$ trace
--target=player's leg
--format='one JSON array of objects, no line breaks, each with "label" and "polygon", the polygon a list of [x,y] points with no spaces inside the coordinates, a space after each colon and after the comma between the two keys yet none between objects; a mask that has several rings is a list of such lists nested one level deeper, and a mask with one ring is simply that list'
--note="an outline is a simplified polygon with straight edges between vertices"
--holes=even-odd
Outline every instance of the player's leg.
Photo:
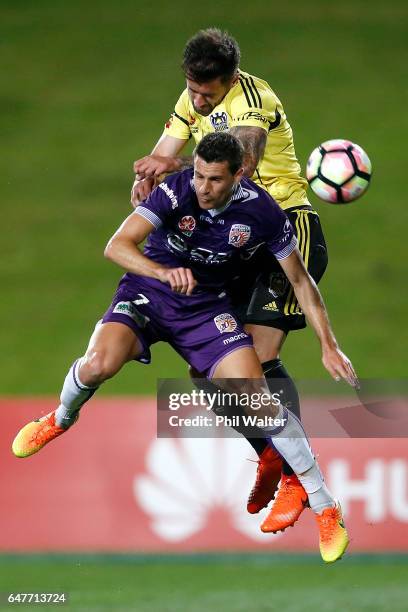
[{"label": "player's leg", "polygon": [[[282,466],[284,462],[288,469],[291,470],[290,466],[283,460],[279,454],[268,442],[261,431],[254,427],[249,432],[248,428],[241,425],[241,417],[245,414],[242,408],[238,405],[225,407],[214,404],[212,410],[218,415],[223,414],[226,416],[238,416],[238,420],[233,418],[234,425],[230,425],[235,431],[243,436],[252,447],[258,456],[256,476],[254,484],[249,494],[247,502],[247,511],[252,514],[258,513],[262,509],[268,506],[276,491],[282,475]],[[219,388],[210,381],[207,377],[190,366],[189,372],[196,388],[207,393],[212,394],[215,398]]]},{"label": "player's leg", "polygon": [[61,402],[55,413],[56,424],[66,429],[76,421],[80,408],[93,395],[100,385],[108,379],[113,377],[122,367],[127,362],[137,358],[141,353],[143,349],[141,341],[132,329],[127,325],[117,322],[107,322],[102,324],[98,324],[91,337],[85,355],[74,362],[66,376],[60,398]]},{"label": "player's leg", "polygon": [[[299,395],[295,383],[288,373],[280,358],[280,352],[287,337],[287,333],[280,329],[262,325],[246,324],[245,328],[252,336],[256,353],[260,362],[271,393],[280,392],[282,404],[296,415],[300,420],[300,408]],[[282,472],[288,475],[293,474],[293,472],[286,462],[283,462]]]},{"label": "player's leg", "polygon": [[[308,501],[317,518],[320,534],[320,548],[324,560],[328,562],[334,561],[341,557],[348,544],[348,536],[343,524],[340,506],[328,489],[299,419],[281,405],[278,407],[271,402],[268,408],[270,415],[284,422],[283,426],[265,428],[265,436],[292,468],[306,493],[304,504]],[[223,387],[230,391],[236,391],[239,385],[241,393],[265,393],[268,389],[263,375],[262,368],[254,350],[248,347],[235,350],[218,362],[213,374],[214,379],[221,379]],[[276,522],[272,530],[266,519],[261,527],[263,531],[279,531],[296,522],[299,514],[294,514],[290,498],[286,497],[286,508],[281,508],[281,523]],[[240,381],[231,380],[235,375],[239,377]]]},{"label": "player's leg", "polygon": [[[284,420],[285,424],[281,427],[262,428],[268,443],[273,445],[291,466],[295,473],[303,477],[316,463],[305,433],[297,417],[282,405],[271,402],[267,407],[268,416]],[[242,347],[228,354],[219,361],[213,373],[213,380],[218,385],[229,390],[238,388],[240,393],[262,393],[267,394],[269,391],[263,373],[261,365],[254,350],[250,347]],[[313,476],[319,483],[319,489],[323,483],[320,471]],[[307,493],[315,494],[309,485],[309,481],[306,479]],[[332,505],[332,498],[328,496],[325,500],[328,506]],[[320,511],[320,501],[313,501],[313,508],[317,504]]]},{"label": "player's leg", "polygon": [[[282,402],[300,419],[300,406],[299,397],[295,384],[280,359],[280,353],[288,333],[292,330],[303,329],[306,325],[305,318],[299,307],[292,288],[277,261],[264,253],[256,265],[260,267],[261,272],[250,298],[245,317],[246,324],[245,329],[250,332],[254,340],[254,347],[263,366],[264,373],[272,394],[278,388],[283,389]],[[309,208],[288,211],[288,215],[297,236],[300,251],[307,267],[314,280],[319,282],[327,266],[327,250],[318,215]],[[298,512],[302,511],[302,500],[304,493],[290,466],[284,461],[282,467],[281,486],[273,504],[276,511],[281,507],[280,498],[287,496],[298,501]],[[261,509],[269,495],[268,503],[273,497],[275,493],[270,484],[270,479],[257,478],[250,498],[254,509]]]},{"label": "player's leg", "polygon": [[127,361],[137,358],[143,349],[141,341],[131,328],[121,323],[113,322],[98,325],[91,337],[88,348],[84,356],[75,361],[68,372],[64,382],[60,397],[60,403],[57,409],[49,414],[37,420],[27,424],[17,435],[13,443],[12,449],[14,454],[19,457],[27,457],[39,451],[43,446],[63,433],[77,420],[81,407],[90,399],[101,384],[106,380],[114,376]]}]

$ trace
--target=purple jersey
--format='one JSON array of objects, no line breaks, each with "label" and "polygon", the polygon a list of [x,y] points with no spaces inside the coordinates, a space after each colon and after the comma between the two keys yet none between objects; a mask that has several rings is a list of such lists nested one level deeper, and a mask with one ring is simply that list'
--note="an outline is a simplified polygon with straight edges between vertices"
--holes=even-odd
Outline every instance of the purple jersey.
[{"label": "purple jersey", "polygon": [[239,275],[242,258],[249,259],[262,244],[279,259],[287,257],[297,245],[291,225],[284,213],[268,194],[246,178],[236,187],[229,202],[220,210],[204,210],[199,207],[192,180],[193,170],[187,170],[169,177],[154,190],[147,200],[135,212],[151,222],[156,229],[150,234],[144,250],[147,257],[168,267],[190,267],[199,285],[190,296],[173,292],[169,285],[158,280],[129,273],[125,274],[120,283],[111,305],[101,321],[121,323],[131,328],[141,341],[142,351],[137,359],[145,363],[150,362],[150,345],[160,340],[168,342],[197,370],[211,378],[222,360],[232,351],[252,346],[252,340],[236,316],[229,298],[224,289],[233,276]]},{"label": "purple jersey", "polygon": [[[268,193],[248,179],[242,179],[233,192],[230,201],[220,209],[204,210],[200,208],[195,192],[193,181],[193,170],[189,169],[166,178],[136,210],[134,214],[140,215],[152,223],[156,229],[150,234],[143,253],[151,259],[168,267],[189,267],[201,288],[223,289],[229,279],[239,274],[241,259],[249,259],[262,244],[278,259],[286,258],[294,249],[297,243],[290,223],[285,214]],[[128,281],[134,275],[127,273]]]}]

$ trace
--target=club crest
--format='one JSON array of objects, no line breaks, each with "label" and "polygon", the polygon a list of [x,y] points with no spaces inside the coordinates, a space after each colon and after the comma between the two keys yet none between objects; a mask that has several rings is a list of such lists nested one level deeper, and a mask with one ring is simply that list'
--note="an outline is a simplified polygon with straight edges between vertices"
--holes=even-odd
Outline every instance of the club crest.
[{"label": "club crest", "polygon": [[193,216],[184,216],[179,220],[178,225],[178,227],[181,231],[189,236],[190,236],[192,232],[195,228],[196,226],[196,222]]},{"label": "club crest", "polygon": [[231,314],[227,313],[222,314],[218,315],[214,318],[214,322],[218,330],[222,333],[230,333],[236,330],[237,326],[237,322]]},{"label": "club crest", "polygon": [[228,243],[235,247],[239,248],[247,243],[251,235],[251,229],[249,226],[241,224],[235,224],[231,226],[229,234],[229,238]]},{"label": "club crest", "polygon": [[212,127],[213,127],[216,132],[220,131],[224,131],[228,129],[228,120],[227,113],[223,111],[221,112],[217,112],[210,115],[210,119]]}]

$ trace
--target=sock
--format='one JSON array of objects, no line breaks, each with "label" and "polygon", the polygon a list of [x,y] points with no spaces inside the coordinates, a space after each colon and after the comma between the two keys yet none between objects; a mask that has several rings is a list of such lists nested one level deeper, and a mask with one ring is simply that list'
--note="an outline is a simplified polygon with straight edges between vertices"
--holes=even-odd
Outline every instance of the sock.
[{"label": "sock", "polygon": [[[262,364],[263,371],[268,384],[268,388],[272,394],[280,390],[284,391],[281,395],[283,406],[288,409],[300,420],[300,404],[298,392],[294,382],[283,365],[281,359],[273,359]],[[283,460],[282,473],[288,476],[294,473],[289,464]]]},{"label": "sock", "polygon": [[[281,408],[279,413],[285,410],[287,419],[285,427],[270,431],[272,445],[275,447],[285,460],[289,463],[308,495],[310,506],[315,513],[321,513],[325,508],[335,506],[335,500],[325,485],[323,477],[312,451],[305,433],[299,420],[291,412]],[[282,418],[281,413],[278,418]]]},{"label": "sock", "polygon": [[[246,434],[248,429],[239,427],[233,427],[234,430],[243,435],[258,455],[260,457],[263,452],[269,445],[266,438],[261,436],[263,435],[260,429],[260,437],[248,437]],[[209,380],[205,378],[193,378],[194,385],[199,389],[211,394],[215,394],[220,388],[214,384]],[[243,409],[238,405],[234,406],[231,406],[230,410],[226,407],[214,406],[213,411],[216,414],[225,414],[229,417],[229,410],[231,416],[236,415],[242,416],[244,413]]]},{"label": "sock", "polygon": [[319,467],[316,462],[311,468],[302,474],[297,476],[308,495],[310,507],[314,512],[319,514],[326,508],[335,506],[335,501],[325,483]]},{"label": "sock", "polygon": [[310,446],[306,435],[300,422],[295,415],[281,406],[279,418],[286,418],[284,426],[266,431],[270,438],[270,442],[291,467],[296,474],[303,474],[309,470],[315,463],[315,459]]},{"label": "sock", "polygon": [[70,427],[77,419],[79,415],[79,411],[83,404],[93,396],[98,387],[92,388],[85,385],[81,382],[78,375],[81,359],[77,359],[71,367],[65,379],[62,391],[60,397],[61,402],[55,413],[55,421],[57,425],[66,429]]}]

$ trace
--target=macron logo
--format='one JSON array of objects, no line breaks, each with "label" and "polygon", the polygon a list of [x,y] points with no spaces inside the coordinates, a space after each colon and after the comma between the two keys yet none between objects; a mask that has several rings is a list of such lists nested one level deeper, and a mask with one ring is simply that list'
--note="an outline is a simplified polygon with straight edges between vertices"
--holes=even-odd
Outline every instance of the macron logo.
[{"label": "macron logo", "polygon": [[173,190],[165,183],[163,182],[158,185],[166,194],[169,198],[172,203],[172,209],[175,209],[178,205],[178,201],[176,196]]},{"label": "macron logo", "polygon": [[247,338],[249,336],[245,333],[241,333],[234,336],[232,336],[223,340],[223,344],[226,345],[241,339]]}]

